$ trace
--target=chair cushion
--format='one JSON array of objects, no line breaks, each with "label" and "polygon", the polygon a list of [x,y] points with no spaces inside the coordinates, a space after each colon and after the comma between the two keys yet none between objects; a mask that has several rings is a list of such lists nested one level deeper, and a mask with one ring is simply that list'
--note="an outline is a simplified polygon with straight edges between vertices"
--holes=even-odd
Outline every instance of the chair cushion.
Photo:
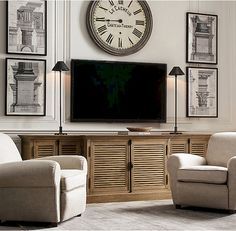
[{"label": "chair cushion", "polygon": [[61,190],[64,191],[69,191],[79,187],[85,186],[86,182],[86,175],[84,171],[80,170],[73,170],[69,169],[71,170],[61,170]]},{"label": "chair cushion", "polygon": [[179,169],[177,173],[177,177],[178,181],[189,182],[207,183],[218,184],[225,184],[227,181],[227,168],[218,166],[214,166],[204,165],[202,166],[198,166],[184,167]]}]

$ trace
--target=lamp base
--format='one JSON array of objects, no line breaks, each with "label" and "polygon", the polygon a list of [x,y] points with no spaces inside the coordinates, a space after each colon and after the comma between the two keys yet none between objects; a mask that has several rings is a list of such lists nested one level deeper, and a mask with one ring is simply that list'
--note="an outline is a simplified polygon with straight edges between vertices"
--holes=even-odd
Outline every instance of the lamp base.
[{"label": "lamp base", "polygon": [[182,134],[182,132],[178,132],[178,129],[176,125],[174,128],[174,131],[172,132],[169,133],[171,134]]},{"label": "lamp base", "polygon": [[69,135],[66,133],[54,133],[54,135]]},{"label": "lamp base", "polygon": [[59,126],[59,132],[54,134],[55,135],[67,135],[67,133],[63,133],[62,130],[62,126]]},{"label": "lamp base", "polygon": [[179,134],[182,134],[182,132],[171,132],[168,134],[177,134],[175,135]]}]

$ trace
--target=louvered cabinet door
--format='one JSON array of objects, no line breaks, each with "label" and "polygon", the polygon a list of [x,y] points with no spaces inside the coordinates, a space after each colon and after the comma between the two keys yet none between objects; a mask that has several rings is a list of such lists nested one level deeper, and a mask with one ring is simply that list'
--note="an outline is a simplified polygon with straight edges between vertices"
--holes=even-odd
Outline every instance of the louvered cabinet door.
[{"label": "louvered cabinet door", "polygon": [[164,139],[163,141],[159,140],[158,141],[154,140],[134,141],[133,139],[131,146],[131,161],[133,165],[131,172],[131,192],[146,191],[150,191],[166,187],[166,146],[166,142]]},{"label": "louvered cabinet door", "polygon": [[82,154],[81,145],[80,141],[60,141],[59,144],[59,155],[80,155]]},{"label": "louvered cabinet door", "polygon": [[171,140],[170,143],[169,148],[170,148],[169,152],[170,150],[169,154],[180,153],[188,153],[188,139],[182,139],[184,140],[180,139],[182,140]]},{"label": "louvered cabinet door", "polygon": [[206,154],[208,143],[209,138],[208,137],[204,139],[190,139],[189,147],[191,155],[192,154],[193,154],[197,155],[202,156],[204,157]]},{"label": "louvered cabinet door", "polygon": [[34,141],[34,158],[46,157],[47,156],[58,155],[57,142],[54,140],[48,140],[42,141],[44,140],[36,141],[38,140]]},{"label": "louvered cabinet door", "polygon": [[104,194],[121,193],[125,193],[129,192],[129,173],[127,168],[129,161],[129,154],[128,141],[112,141],[106,140],[108,141],[91,141],[91,157],[90,178],[90,194],[97,194],[101,193]]}]

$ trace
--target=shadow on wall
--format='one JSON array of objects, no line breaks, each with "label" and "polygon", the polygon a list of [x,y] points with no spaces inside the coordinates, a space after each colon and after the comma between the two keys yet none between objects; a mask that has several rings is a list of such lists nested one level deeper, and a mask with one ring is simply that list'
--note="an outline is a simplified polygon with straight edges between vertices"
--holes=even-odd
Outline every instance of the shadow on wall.
[{"label": "shadow on wall", "polygon": [[0,50],[0,54],[5,54],[6,52],[6,36],[4,36],[6,34],[6,1],[0,1],[0,34],[3,35],[2,37],[1,35]]},{"label": "shadow on wall", "polygon": [[96,47],[95,45],[90,38],[89,33],[87,33],[86,22],[86,15],[88,6],[90,2],[91,1],[83,1],[81,4],[80,13],[77,15],[79,15],[79,19],[78,20],[79,24],[78,25],[80,31],[81,29],[81,32],[85,38],[90,44],[91,45],[95,46]]}]

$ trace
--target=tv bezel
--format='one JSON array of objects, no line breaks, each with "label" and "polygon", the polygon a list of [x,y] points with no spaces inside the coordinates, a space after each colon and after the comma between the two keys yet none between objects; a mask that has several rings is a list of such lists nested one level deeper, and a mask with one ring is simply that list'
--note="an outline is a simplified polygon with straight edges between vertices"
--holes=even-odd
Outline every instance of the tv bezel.
[{"label": "tv bezel", "polygon": [[[119,61],[99,60],[78,59],[71,59],[71,86],[70,113],[70,121],[73,122],[95,122],[114,123],[118,122],[125,123],[166,123],[166,119],[167,101],[167,65],[166,63],[162,63],[142,62],[133,62]],[[162,115],[160,119],[109,119],[105,118],[105,119],[100,118],[88,119],[82,119],[74,118],[73,112],[74,106],[74,87],[73,89],[74,83],[75,74],[74,71],[74,66],[77,61],[99,62],[100,63],[117,63],[138,64],[142,64],[146,65],[150,64],[153,65],[157,64],[165,66],[165,88],[164,101],[165,101],[164,105],[164,109]]]}]

